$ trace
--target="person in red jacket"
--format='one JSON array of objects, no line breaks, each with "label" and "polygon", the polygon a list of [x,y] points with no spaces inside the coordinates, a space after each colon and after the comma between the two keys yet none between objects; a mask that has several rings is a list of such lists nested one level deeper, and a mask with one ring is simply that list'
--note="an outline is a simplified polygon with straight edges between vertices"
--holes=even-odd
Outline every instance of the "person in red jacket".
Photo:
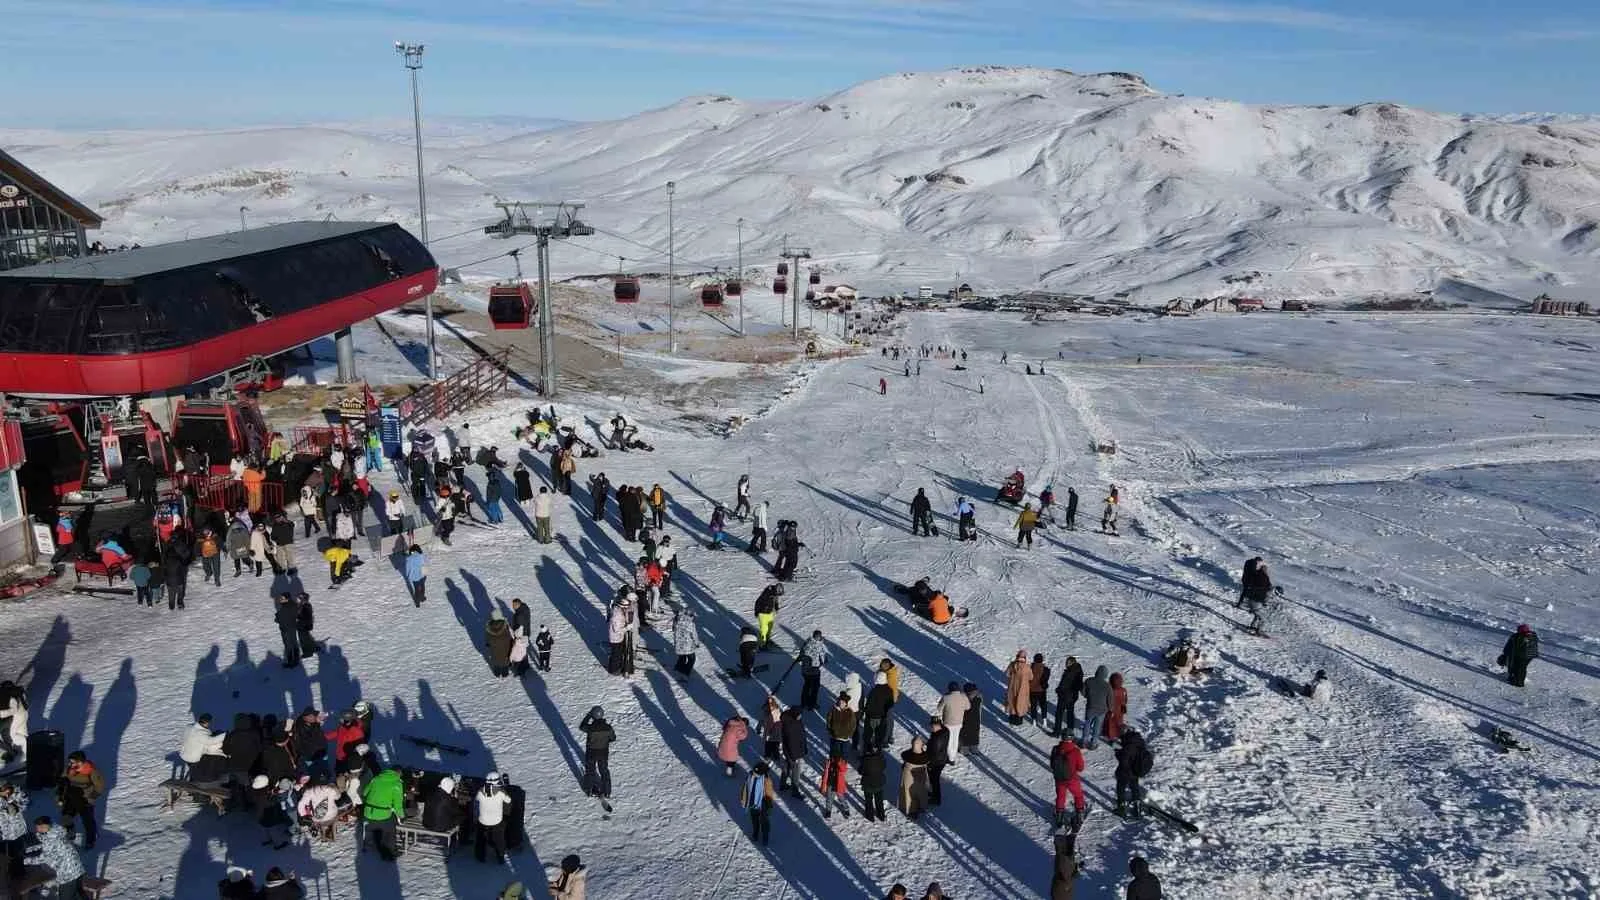
[{"label": "person in red jacket", "polygon": [[325,731],[324,736],[335,743],[335,758],[337,763],[342,763],[350,751],[360,744],[367,742],[368,732],[354,710],[347,710],[340,714],[339,725],[331,731]]},{"label": "person in red jacket", "polygon": [[1111,674],[1109,682],[1112,696],[1109,710],[1105,719],[1103,735],[1108,741],[1115,742],[1120,740],[1127,712],[1128,697],[1121,672]]},{"label": "person in red jacket", "polygon": [[[1055,784],[1055,827],[1066,826],[1075,831],[1087,808],[1086,801],[1081,781],[1081,775],[1085,765],[1082,753],[1071,737],[1064,737],[1051,752],[1050,765]],[[1074,813],[1070,824],[1066,817],[1066,798],[1070,793],[1074,802]]]}]

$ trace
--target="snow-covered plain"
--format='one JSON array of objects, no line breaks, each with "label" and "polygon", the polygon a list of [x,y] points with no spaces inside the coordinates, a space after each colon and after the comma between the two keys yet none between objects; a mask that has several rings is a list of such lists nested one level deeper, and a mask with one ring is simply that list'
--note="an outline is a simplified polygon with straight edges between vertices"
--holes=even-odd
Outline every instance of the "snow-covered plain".
[{"label": "snow-covered plain", "polygon": [[[875,355],[811,364],[767,413],[724,440],[679,425],[671,411],[581,395],[557,404],[567,420],[630,414],[657,451],[584,461],[578,473],[666,488],[683,598],[700,615],[700,675],[686,686],[652,665],[628,681],[602,671],[603,602],[635,555],[610,522],[591,523],[582,487],[557,513],[558,542],[540,547],[516,509],[498,530],[462,527],[451,549],[430,541],[430,601],[414,610],[389,559],[372,552],[353,582],[331,593],[317,564],[302,569],[328,650],[301,671],[281,669],[266,577],[193,588],[187,613],[132,609],[130,602],[45,592],[9,609],[0,627],[0,669],[26,678],[36,724],[58,728],[102,766],[111,785],[104,838],[91,857],[128,897],[211,898],[226,863],[295,867],[316,897],[480,898],[575,851],[590,865],[592,898],[877,898],[897,879],[918,890],[936,878],[957,898],[1042,897],[1050,876],[1048,737],[1002,721],[1003,667],[1018,648],[1126,673],[1133,724],[1146,731],[1156,755],[1154,796],[1201,826],[1198,836],[1112,817],[1110,751],[1090,752],[1081,897],[1119,896],[1129,853],[1146,854],[1173,897],[1591,897],[1600,891],[1600,749],[1594,738],[1600,676],[1593,575],[1600,560],[1599,334],[1583,321],[1481,316],[1290,316],[1033,324],[1011,317],[955,312],[911,316],[904,339],[966,347],[970,372],[929,360],[918,377]],[[723,719],[755,713],[789,657],[775,654],[762,685],[719,679],[767,573],[750,555],[698,549],[712,501],[730,502],[736,475],[747,470],[775,518],[797,518],[808,552],[778,620],[783,649],[820,627],[832,648],[824,692],[888,654],[903,668],[896,753],[926,722],[947,681],[974,681],[988,699],[981,753],[948,771],[945,804],[919,823],[822,820],[815,804],[823,722],[808,715],[807,803],[782,800],[770,851],[750,845],[733,780],[712,759]],[[192,714],[342,709],[361,696],[376,704],[375,745],[385,761],[475,772],[497,767],[528,788],[531,847],[503,870],[461,854],[447,865],[423,856],[384,865],[343,832],[335,844],[269,852],[246,816],[159,810],[158,784]],[[518,682],[492,679],[481,655],[483,624],[515,596],[556,633],[555,672]],[[1010,546],[1011,513],[988,503],[997,478],[1021,466],[1033,487],[1079,488],[1083,531],[1046,531],[1032,551]],[[613,753],[616,813],[608,822],[580,791],[580,717],[602,703],[620,735]],[[1241,559],[1262,553],[1288,594],[1265,641],[1241,633],[1234,578]],[[980,499],[981,543],[910,537],[906,504],[919,486],[945,511],[959,494]],[[941,631],[907,615],[891,591],[925,574],[973,614]],[[1508,687],[1490,664],[1519,620],[1541,631],[1544,651],[1525,691]],[[1182,684],[1158,669],[1158,652],[1180,632],[1197,636],[1219,661],[1212,677]],[[532,400],[514,399],[472,415],[474,441],[514,447],[510,431]],[[1335,700],[1321,710],[1269,690],[1274,675],[1303,680],[1320,667],[1334,678]],[[1117,482],[1125,498],[1121,538],[1092,533],[1105,485]],[[1503,756],[1484,738],[1488,722],[1512,729],[1533,752]],[[401,738],[412,733],[470,749],[467,758],[430,756]],[[1117,441],[1117,455],[1090,453],[1092,439]],[[647,633],[669,662],[671,640]]]},{"label": "snow-covered plain", "polygon": [[[633,270],[664,271],[669,230],[665,184],[676,182],[676,249],[680,272],[736,266],[737,222],[745,220],[745,266],[752,281],[768,279],[785,236],[811,249],[826,279],[885,293],[969,283],[980,289],[1038,288],[1104,296],[1126,291],[1137,301],[1234,295],[1344,299],[1376,292],[1408,294],[1451,276],[1528,296],[1544,290],[1581,300],[1600,268],[1600,128],[1592,119],[1544,117],[1513,121],[1442,114],[1376,102],[1338,107],[1262,106],[1162,93],[1130,73],[1075,74],[1055,69],[975,67],[895,75],[797,103],[754,103],[720,95],[696,97],[620,120],[552,126],[536,120],[444,121],[426,138],[431,238],[444,265],[461,266],[506,249],[479,230],[496,216],[495,200],[583,200],[586,219],[604,232],[557,249],[551,261],[558,276],[611,272],[621,254]],[[107,242],[160,242],[234,229],[244,205],[251,223],[313,218],[397,220],[416,230],[414,159],[402,122],[213,131],[71,133],[0,129],[6,149],[107,215]],[[481,274],[510,274],[504,258],[475,267]]]}]

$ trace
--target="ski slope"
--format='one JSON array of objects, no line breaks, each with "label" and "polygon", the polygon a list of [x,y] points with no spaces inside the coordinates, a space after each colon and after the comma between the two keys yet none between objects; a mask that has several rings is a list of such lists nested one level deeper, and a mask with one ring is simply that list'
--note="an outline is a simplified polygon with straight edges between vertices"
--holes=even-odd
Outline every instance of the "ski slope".
[{"label": "ski slope", "polygon": [[[517,510],[497,529],[458,527],[453,548],[429,542],[429,602],[414,610],[395,567],[379,552],[336,592],[312,562],[302,570],[328,651],[299,672],[280,669],[267,579],[225,577],[222,589],[192,587],[187,613],[132,609],[131,602],[43,593],[9,609],[0,627],[0,668],[27,678],[34,717],[100,762],[111,785],[104,838],[90,858],[130,897],[211,898],[226,863],[296,868],[314,897],[487,897],[514,877],[537,884],[543,866],[580,852],[596,898],[878,898],[897,879],[918,890],[935,879],[957,898],[1043,897],[1050,877],[1048,737],[1003,723],[1004,666],[1019,648],[1125,673],[1132,724],[1145,732],[1157,757],[1151,796],[1201,826],[1197,836],[1111,816],[1111,751],[1087,753],[1092,812],[1080,838],[1082,896],[1119,896],[1129,854],[1146,854],[1171,897],[1588,897],[1600,892],[1600,747],[1592,736],[1600,694],[1600,635],[1592,593],[1600,552],[1600,410],[1591,399],[1600,364],[1592,323],[1487,316],[1306,316],[1098,320],[1041,326],[1004,316],[956,312],[912,315],[902,339],[966,347],[970,372],[927,359],[920,377],[877,355],[807,365],[801,383],[726,440],[680,426],[674,412],[590,396],[557,404],[565,420],[629,415],[657,451],[582,461],[573,504],[556,513],[557,543],[538,546]],[[755,714],[789,657],[774,653],[763,685],[722,680],[766,572],[749,554],[698,548],[713,501],[728,503],[744,471],[777,518],[798,519],[807,550],[779,617],[779,645],[790,652],[816,627],[830,643],[824,696],[887,654],[903,669],[890,795],[903,751],[950,681],[974,681],[987,699],[981,753],[946,772],[945,803],[919,822],[864,823],[851,773],[852,818],[823,821],[815,803],[824,723],[808,714],[807,803],[781,800],[767,851],[749,843],[737,789],[713,758],[723,719]],[[392,866],[358,853],[348,830],[333,844],[270,853],[246,816],[159,810],[157,790],[192,712],[340,710],[361,696],[376,705],[375,748],[389,762],[474,772],[497,768],[528,789],[531,846],[504,870],[460,854],[447,865],[421,855]],[[582,478],[602,469],[614,484],[662,484],[683,572],[678,586],[702,628],[699,675],[686,686],[651,665],[630,681],[603,672],[603,603],[635,556],[614,525],[589,522]],[[486,618],[517,596],[557,635],[553,673],[494,680],[480,654]],[[997,479],[1017,466],[1036,489],[1078,487],[1082,531],[1044,531],[1031,551],[1011,546],[1012,513],[990,503]],[[580,791],[582,715],[603,704],[620,737],[612,752],[616,813],[608,821]],[[1241,560],[1261,553],[1287,594],[1265,640],[1245,635],[1233,603]],[[972,616],[941,630],[904,613],[891,587],[926,574]],[[1524,691],[1508,687],[1491,664],[1518,621],[1540,630],[1544,651]],[[1159,669],[1159,651],[1182,632],[1203,641],[1218,664],[1208,679],[1180,683]],[[514,447],[510,432],[532,400],[514,399],[471,416],[475,441]],[[1335,699],[1319,710],[1268,689],[1273,676],[1304,680],[1319,667],[1331,673]],[[978,498],[982,541],[958,545],[944,516],[958,495]],[[933,498],[946,537],[910,537],[907,503],[920,486]],[[1114,481],[1124,496],[1121,537],[1093,533],[1104,489]],[[1511,728],[1533,752],[1503,756],[1485,739],[1485,722]],[[429,757],[404,734],[468,748],[468,757]],[[669,637],[646,633],[645,642],[671,662]],[[1117,455],[1090,453],[1090,440],[1116,440]],[[798,700],[797,675],[782,685],[784,703]]]}]

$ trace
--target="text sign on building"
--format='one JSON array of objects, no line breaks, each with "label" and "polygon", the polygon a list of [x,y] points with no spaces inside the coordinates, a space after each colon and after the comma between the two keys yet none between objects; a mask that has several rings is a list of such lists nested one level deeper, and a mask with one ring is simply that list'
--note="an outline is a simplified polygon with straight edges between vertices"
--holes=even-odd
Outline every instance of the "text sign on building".
[{"label": "text sign on building", "polygon": [[8,209],[25,207],[29,206],[29,197],[23,194],[20,188],[13,184],[0,184],[0,209]]}]

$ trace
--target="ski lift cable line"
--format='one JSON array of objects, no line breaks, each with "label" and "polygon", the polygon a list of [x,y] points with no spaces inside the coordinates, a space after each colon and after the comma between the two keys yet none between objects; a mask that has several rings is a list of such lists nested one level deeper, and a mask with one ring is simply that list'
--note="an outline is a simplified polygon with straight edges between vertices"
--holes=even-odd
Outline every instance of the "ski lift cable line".
[{"label": "ski lift cable line", "polygon": [[447,266],[440,266],[444,268],[459,270],[478,265],[503,257],[510,256],[514,253],[519,253],[524,250],[537,246],[536,242],[499,252],[495,254],[474,261]]},{"label": "ski lift cable line", "polygon": [[[616,233],[594,226],[589,226],[598,234],[604,235],[644,249],[649,250],[653,253],[664,256],[668,254],[660,248],[649,245]],[[718,270],[724,267],[712,263],[683,258],[685,262],[691,265],[713,270]]]},{"label": "ski lift cable line", "polygon": [[429,242],[430,246],[444,241],[470,234],[481,234],[483,226],[479,225],[456,233],[435,238],[430,238]]}]

